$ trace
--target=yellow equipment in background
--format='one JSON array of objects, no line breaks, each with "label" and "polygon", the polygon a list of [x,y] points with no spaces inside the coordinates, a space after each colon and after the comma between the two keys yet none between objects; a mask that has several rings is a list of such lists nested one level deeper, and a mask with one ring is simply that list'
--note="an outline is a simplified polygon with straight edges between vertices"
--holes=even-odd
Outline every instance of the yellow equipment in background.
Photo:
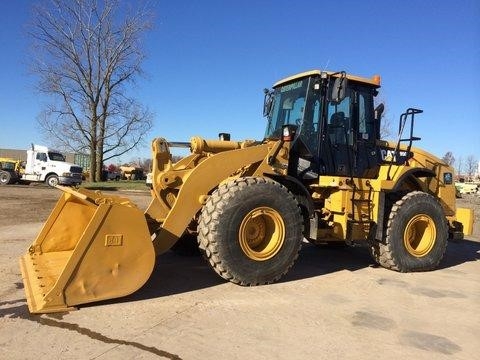
[{"label": "yellow equipment in background", "polygon": [[24,170],[22,167],[22,161],[9,158],[0,158],[0,185],[5,185],[15,183],[19,181]]},{"label": "yellow equipment in background", "polygon": [[[127,199],[84,190],[61,188],[63,194],[36,240],[20,260],[29,310],[33,313],[64,311],[81,304],[124,296],[138,290],[148,279],[158,256],[177,243],[196,237],[196,242],[214,271],[224,279],[240,285],[254,285],[274,282],[289,271],[297,257],[304,238],[315,244],[336,242],[367,247],[378,264],[398,272],[434,270],[445,253],[448,238],[459,239],[472,232],[473,213],[470,209],[456,209],[453,169],[433,155],[412,146],[418,138],[413,136],[414,118],[421,110],[409,109],[401,116],[397,142],[380,140],[380,124],[383,105],[374,108],[374,99],[380,86],[380,77],[367,78],[314,70],[281,80],[265,92],[264,115],[269,119],[263,140],[231,141],[229,134],[221,133],[219,141],[193,137],[189,143],[177,143],[158,138],[152,141],[152,200],[144,214]],[[192,154],[173,164],[170,147],[189,147]],[[410,127],[409,136],[402,135]]]}]

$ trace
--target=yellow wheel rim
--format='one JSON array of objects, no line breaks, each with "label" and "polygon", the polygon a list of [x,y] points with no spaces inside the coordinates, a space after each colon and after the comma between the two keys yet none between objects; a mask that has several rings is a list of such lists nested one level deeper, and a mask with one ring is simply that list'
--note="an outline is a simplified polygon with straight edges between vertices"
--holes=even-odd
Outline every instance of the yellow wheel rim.
[{"label": "yellow wheel rim", "polygon": [[408,223],[404,232],[404,244],[408,252],[415,257],[422,257],[429,253],[435,244],[436,236],[436,227],[434,222],[430,216],[424,214],[420,214],[413,217]]},{"label": "yellow wheel rim", "polygon": [[239,229],[239,240],[242,251],[251,259],[257,261],[264,261],[270,259],[278,253],[284,243],[285,237],[285,225],[283,220],[279,213],[273,209],[268,207],[259,207],[249,212],[244,218]]}]

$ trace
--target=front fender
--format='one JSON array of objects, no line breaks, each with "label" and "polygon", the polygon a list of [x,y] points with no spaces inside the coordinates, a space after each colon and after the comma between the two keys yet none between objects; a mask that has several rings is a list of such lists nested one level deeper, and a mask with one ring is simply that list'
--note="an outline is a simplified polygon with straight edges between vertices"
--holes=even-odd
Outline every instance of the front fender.
[{"label": "front fender", "polygon": [[235,150],[222,152],[208,157],[192,169],[185,181],[181,186],[174,204],[168,213],[154,241],[154,245],[157,255],[161,254],[168,250],[178,239],[183,233],[191,221],[206,202],[209,194],[223,181],[239,169],[247,165],[261,161],[267,157],[271,147],[268,143]]}]

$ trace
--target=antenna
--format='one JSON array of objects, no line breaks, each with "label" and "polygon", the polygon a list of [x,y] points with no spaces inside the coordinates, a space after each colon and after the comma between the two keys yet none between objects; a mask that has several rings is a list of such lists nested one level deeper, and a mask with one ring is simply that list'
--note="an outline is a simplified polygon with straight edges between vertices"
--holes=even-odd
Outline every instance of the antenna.
[{"label": "antenna", "polygon": [[328,67],[330,62],[330,59],[328,59],[325,65],[325,66],[321,71],[322,74]]}]

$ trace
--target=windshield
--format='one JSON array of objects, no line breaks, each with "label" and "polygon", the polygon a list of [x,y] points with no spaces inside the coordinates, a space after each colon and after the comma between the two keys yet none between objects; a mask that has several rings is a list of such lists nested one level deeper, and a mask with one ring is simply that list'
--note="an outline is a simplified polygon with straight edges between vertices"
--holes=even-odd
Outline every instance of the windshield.
[{"label": "windshield", "polygon": [[50,160],[56,161],[60,161],[65,162],[65,158],[62,154],[54,152],[48,152],[48,156]]},{"label": "windshield", "polygon": [[309,82],[309,78],[304,78],[282,86],[278,87],[274,90],[272,95],[273,99],[273,105],[268,115],[268,126],[265,134],[265,138],[279,138],[281,135],[282,127],[285,125],[294,125],[301,126],[303,119],[308,86]]},{"label": "windshield", "polygon": [[1,162],[1,169],[6,170],[14,170],[15,168],[15,163],[11,162]]}]

